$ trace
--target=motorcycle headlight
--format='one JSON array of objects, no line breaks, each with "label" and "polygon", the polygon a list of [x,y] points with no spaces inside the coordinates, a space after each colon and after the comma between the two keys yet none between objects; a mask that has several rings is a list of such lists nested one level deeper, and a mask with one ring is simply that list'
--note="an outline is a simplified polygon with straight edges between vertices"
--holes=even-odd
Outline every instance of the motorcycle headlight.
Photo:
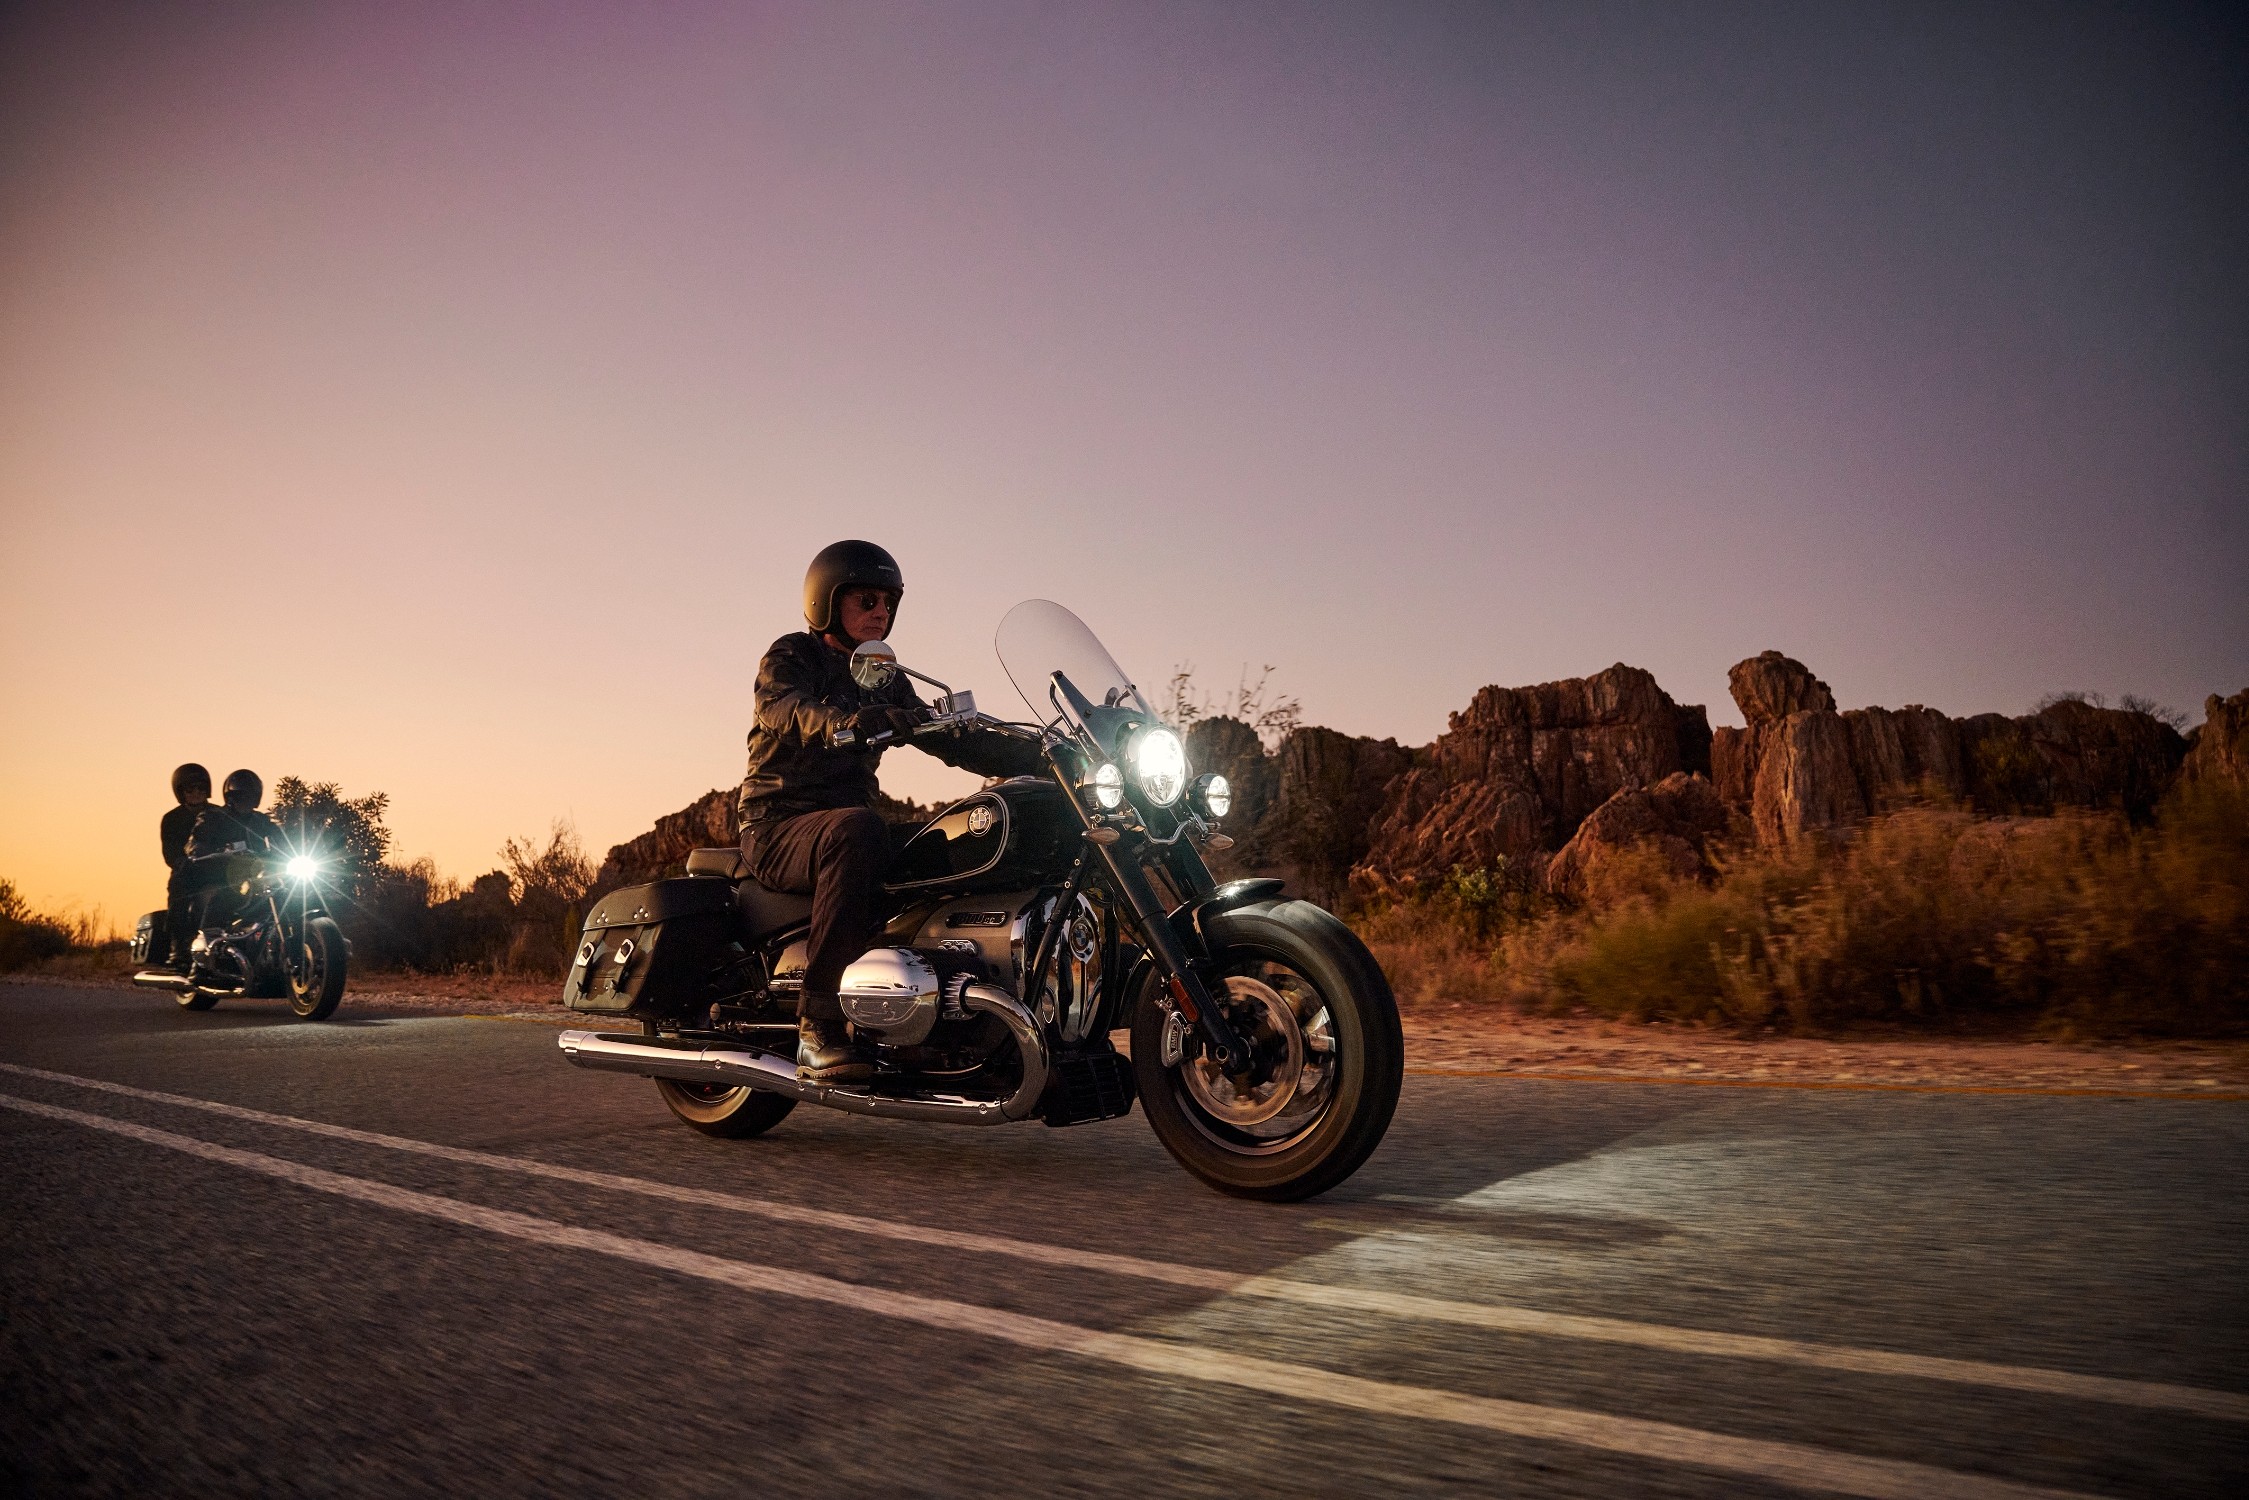
[{"label": "motorcycle headlight", "polygon": [[1177,733],[1161,725],[1149,725],[1133,736],[1128,753],[1135,781],[1152,802],[1167,807],[1178,799],[1186,783],[1187,763],[1183,742]]},{"label": "motorcycle headlight", "polygon": [[1103,811],[1113,811],[1122,805],[1124,795],[1123,778],[1119,768],[1113,763],[1104,762],[1095,768],[1087,783],[1091,789],[1097,806]]},{"label": "motorcycle headlight", "polygon": [[1230,784],[1225,776],[1213,773],[1198,777],[1189,789],[1190,804],[1199,815],[1213,821],[1223,819],[1230,810],[1232,798]]},{"label": "motorcycle headlight", "polygon": [[292,879],[301,882],[309,882],[317,875],[319,868],[318,861],[308,856],[299,855],[289,859],[285,867],[287,875]]}]

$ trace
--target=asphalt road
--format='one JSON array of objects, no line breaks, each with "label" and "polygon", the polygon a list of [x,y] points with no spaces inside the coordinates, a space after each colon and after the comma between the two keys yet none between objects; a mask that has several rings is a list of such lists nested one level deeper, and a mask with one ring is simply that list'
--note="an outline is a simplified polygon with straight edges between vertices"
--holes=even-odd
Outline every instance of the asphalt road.
[{"label": "asphalt road", "polygon": [[542,1024],[353,1010],[314,1026],[270,1002],[182,1014],[161,994],[0,984],[0,1491],[38,1495],[1298,1495],[2229,1494],[2249,1476],[2249,1215],[2241,1187],[2249,1104],[1411,1078],[1391,1137],[1359,1176],[1319,1201],[1281,1208],[1225,1200],[1181,1173],[1137,1117],[1075,1129],[966,1130],[861,1120],[802,1107],[763,1141],[712,1142],[674,1123],[646,1081],[569,1069]]}]

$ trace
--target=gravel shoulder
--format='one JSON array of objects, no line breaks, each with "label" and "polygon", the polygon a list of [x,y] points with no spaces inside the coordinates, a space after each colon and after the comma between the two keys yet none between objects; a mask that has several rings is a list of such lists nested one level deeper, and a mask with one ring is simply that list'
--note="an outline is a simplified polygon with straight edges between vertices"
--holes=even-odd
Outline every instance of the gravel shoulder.
[{"label": "gravel shoulder", "polygon": [[[1527,1016],[1484,1004],[1412,1006],[1403,1016],[1408,1071],[1428,1075],[1571,1078],[1792,1087],[2014,1090],[2230,1098],[2249,1096],[2249,1041],[2061,1042],[2028,1039],[1909,1035],[1809,1038],[1753,1036],[1666,1023],[1639,1025],[1594,1018]],[[582,1024],[584,1018],[558,1005],[556,983],[514,976],[375,974],[352,986],[344,1003],[354,1014],[471,1015],[558,1025]],[[0,982],[129,989],[117,977],[49,975],[0,975]]]}]

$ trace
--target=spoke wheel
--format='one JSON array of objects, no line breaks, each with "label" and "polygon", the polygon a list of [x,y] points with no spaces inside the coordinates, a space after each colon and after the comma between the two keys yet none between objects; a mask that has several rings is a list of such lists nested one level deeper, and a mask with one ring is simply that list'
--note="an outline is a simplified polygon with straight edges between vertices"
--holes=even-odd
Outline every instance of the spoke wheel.
[{"label": "spoke wheel", "polygon": [[1331,915],[1305,902],[1275,902],[1225,913],[1211,921],[1211,940],[1220,973],[1219,1000],[1251,1054],[1245,1067],[1228,1075],[1207,1058],[1191,1025],[1158,1003],[1159,985],[1151,973],[1133,1008],[1132,1058],[1143,1109],[1162,1143],[1180,1163],[1217,1190],[1239,1196],[1287,1201],[1312,1196],[1342,1182],[1371,1154],[1387,1129],[1402,1081],[1402,1041],[1394,1001],[1380,970],[1354,935]]},{"label": "spoke wheel", "polygon": [[306,1020],[324,1020],[334,1013],[344,993],[348,964],[348,949],[340,929],[330,917],[315,917],[306,923],[290,947],[287,978],[288,992],[292,1010]]},{"label": "spoke wheel", "polygon": [[[764,1134],[785,1119],[799,1101],[792,1097],[735,1085],[656,1079],[657,1091],[675,1117],[698,1132],[721,1139],[746,1139]],[[644,1032],[651,1036],[663,1034],[655,1022],[644,1023]]]}]

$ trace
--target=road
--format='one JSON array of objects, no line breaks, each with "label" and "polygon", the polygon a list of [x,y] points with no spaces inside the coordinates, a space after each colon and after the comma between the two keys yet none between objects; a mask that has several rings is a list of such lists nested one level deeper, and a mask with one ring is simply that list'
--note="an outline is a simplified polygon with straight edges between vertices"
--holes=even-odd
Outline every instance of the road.
[{"label": "road", "polygon": [[547,1024],[346,1008],[334,1024],[299,1023],[276,1001],[187,1015],[156,993],[0,984],[0,1490],[35,1495],[1759,1495],[2235,1494],[2249,1470],[2249,1104],[1410,1077],[1391,1137],[1358,1177],[1318,1201],[1283,1208],[1219,1198],[1177,1170],[1138,1117],[1075,1129],[947,1130],[799,1110],[763,1141],[714,1142],[675,1125],[645,1081],[568,1069]]}]

